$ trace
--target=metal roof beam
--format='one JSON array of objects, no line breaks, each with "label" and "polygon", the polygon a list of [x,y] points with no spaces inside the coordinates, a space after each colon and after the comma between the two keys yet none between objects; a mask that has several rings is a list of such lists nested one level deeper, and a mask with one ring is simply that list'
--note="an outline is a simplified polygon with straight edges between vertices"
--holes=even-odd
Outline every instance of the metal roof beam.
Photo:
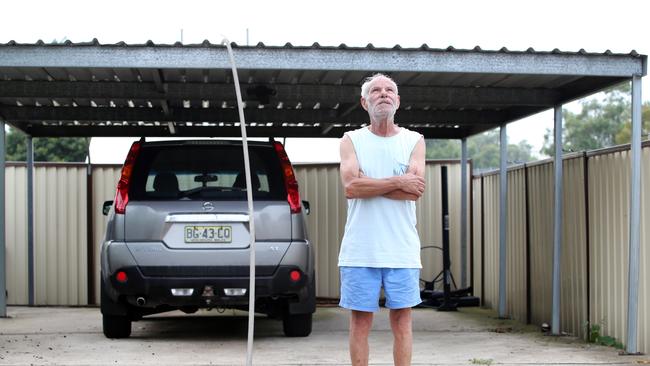
[{"label": "metal roof beam", "polygon": [[[163,83],[163,78],[162,73],[158,70],[152,70],[152,77],[154,81],[155,87],[159,95],[163,96],[162,99],[158,100],[157,101],[160,106],[165,114],[166,115],[170,114],[168,102],[166,98],[164,97],[166,93],[165,92],[167,87],[165,83]],[[133,98],[135,97],[130,97],[126,96],[129,98]],[[145,97],[141,99],[146,99]],[[136,85],[139,83],[135,83]]]},{"label": "metal roof beam", "polygon": [[[236,47],[235,56],[238,67],[243,70],[288,70],[359,71],[369,73],[378,70],[386,72],[455,73],[489,73],[553,75],[613,76],[628,77],[635,75],[644,76],[647,72],[647,58],[633,55],[525,52],[454,51],[407,49],[329,48],[296,47]],[[3,46],[0,55],[0,67],[25,67],[48,68],[52,67],[75,68],[143,68],[230,69],[230,64],[226,48],[219,46],[198,47],[94,45],[90,46],[64,45],[45,47],[38,45]]]},{"label": "metal roof beam", "polygon": [[[74,98],[97,99],[142,99],[155,101],[169,99],[212,100],[235,102],[232,84],[174,83],[163,84],[159,81],[151,83],[97,82],[0,81],[0,98]],[[449,107],[480,107],[484,108],[515,105],[522,106],[539,106],[552,107],[561,97],[560,92],[548,89],[473,87],[447,87],[403,86],[398,89],[403,103],[424,103],[432,106]],[[270,101],[288,103],[311,101],[328,104],[345,103],[352,103],[353,110],[359,106],[359,86],[354,85],[264,84],[271,90],[275,91],[275,95],[270,96]],[[244,92],[244,100],[257,100],[253,85],[241,84],[241,88]],[[248,94],[247,90],[250,86],[253,90]]]},{"label": "metal roof beam", "polygon": [[[157,137],[170,137],[170,132],[166,125],[155,126],[119,125],[104,126],[94,125],[63,126],[55,125],[25,125],[19,122],[14,125],[32,136],[39,137],[81,137],[90,135],[95,136],[118,137],[136,137],[140,136]],[[334,127],[326,134],[322,136],[320,127],[303,127],[287,129],[280,127],[258,127],[247,127],[247,137],[341,137],[345,132],[359,128],[359,126],[342,126]],[[241,129],[237,126],[177,126],[174,137],[241,137]],[[469,134],[469,130],[464,128],[410,127],[410,129],[421,133],[425,138],[454,139],[465,137]]]},{"label": "metal roof beam", "polygon": [[[153,108],[90,107],[24,107],[0,106],[0,113],[9,121],[80,121],[84,120],[99,121],[136,121],[181,122],[185,121],[196,122],[239,122],[239,116],[236,109],[179,108],[170,110],[170,114],[166,115],[161,109]],[[417,123],[437,123],[454,125],[477,124],[493,124],[518,118],[522,116],[535,113],[537,109],[525,108],[504,111],[436,110],[399,110],[396,115],[396,122],[400,124]],[[261,123],[269,122],[276,123],[368,123],[367,111],[357,110],[344,117],[339,117],[338,110],[330,109],[256,109],[245,109],[246,121]]]}]

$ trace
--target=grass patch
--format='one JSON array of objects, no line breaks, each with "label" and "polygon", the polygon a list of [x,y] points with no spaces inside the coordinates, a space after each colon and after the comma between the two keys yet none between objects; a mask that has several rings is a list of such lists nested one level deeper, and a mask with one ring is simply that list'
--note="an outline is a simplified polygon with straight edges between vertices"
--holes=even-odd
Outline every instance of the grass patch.
[{"label": "grass patch", "polygon": [[588,338],[588,342],[616,348],[619,349],[624,349],[624,345],[614,337],[601,335],[602,330],[604,323],[604,319],[601,323],[591,324],[587,323]]},{"label": "grass patch", "polygon": [[473,364],[480,365],[490,365],[495,361],[492,359],[486,359],[474,358],[469,361]]}]

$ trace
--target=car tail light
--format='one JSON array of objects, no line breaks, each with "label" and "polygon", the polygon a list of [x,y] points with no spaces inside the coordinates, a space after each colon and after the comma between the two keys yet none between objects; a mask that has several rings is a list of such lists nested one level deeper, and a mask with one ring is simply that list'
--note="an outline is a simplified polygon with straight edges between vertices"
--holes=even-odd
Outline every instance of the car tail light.
[{"label": "car tail light", "polygon": [[292,270],[290,273],[290,277],[291,281],[296,282],[298,282],[301,278],[301,272],[297,270]]},{"label": "car tail light", "polygon": [[291,164],[284,148],[282,144],[278,142],[274,142],[274,147],[281,163],[287,195],[287,200],[290,206],[291,213],[301,213],[301,202],[299,192],[298,184]]},{"label": "car tail light", "polygon": [[125,283],[128,281],[128,277],[126,273],[123,271],[119,271],[115,276],[116,280],[121,283]]},{"label": "car tail light", "polygon": [[134,165],[141,148],[141,142],[139,141],[133,143],[127,156],[121,172],[121,177],[118,183],[116,195],[114,200],[115,214],[124,214],[129,200],[128,194],[130,182]]}]

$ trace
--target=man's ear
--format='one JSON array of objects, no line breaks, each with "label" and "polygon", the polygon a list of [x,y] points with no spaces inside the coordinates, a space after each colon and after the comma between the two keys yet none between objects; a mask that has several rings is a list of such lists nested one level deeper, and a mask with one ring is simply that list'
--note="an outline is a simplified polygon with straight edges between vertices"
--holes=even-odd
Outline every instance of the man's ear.
[{"label": "man's ear", "polygon": [[361,97],[360,102],[360,103],[364,110],[368,111],[368,107],[367,102],[365,99],[366,98]]},{"label": "man's ear", "polygon": [[400,96],[398,94],[397,97],[396,102],[397,100],[396,106],[396,110],[400,108],[399,107],[401,102]]}]

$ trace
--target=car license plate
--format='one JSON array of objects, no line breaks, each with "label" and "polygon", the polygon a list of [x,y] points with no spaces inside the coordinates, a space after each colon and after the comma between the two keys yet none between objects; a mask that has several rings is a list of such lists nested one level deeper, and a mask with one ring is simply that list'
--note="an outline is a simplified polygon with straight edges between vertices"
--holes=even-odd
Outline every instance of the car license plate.
[{"label": "car license plate", "polygon": [[185,226],[184,237],[186,243],[232,243],[232,227],[229,225],[223,225],[221,226]]}]

